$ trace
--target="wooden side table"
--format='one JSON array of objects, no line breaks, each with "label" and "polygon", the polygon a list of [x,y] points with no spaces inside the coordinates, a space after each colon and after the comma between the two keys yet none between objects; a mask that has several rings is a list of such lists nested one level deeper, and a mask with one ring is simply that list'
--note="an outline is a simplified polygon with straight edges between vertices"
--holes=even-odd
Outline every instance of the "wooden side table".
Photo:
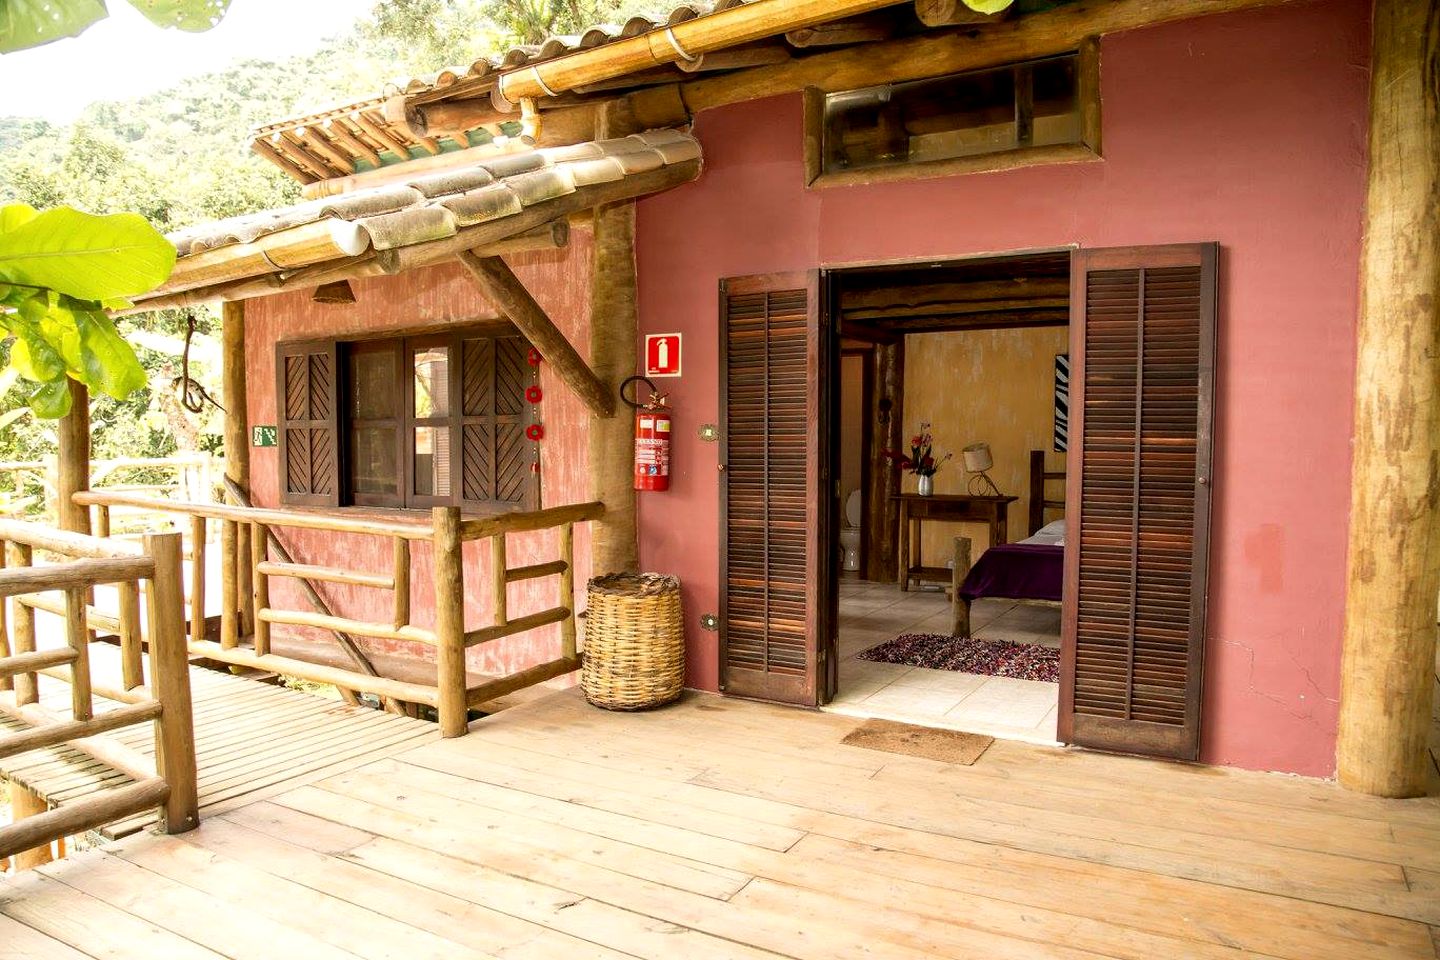
[{"label": "wooden side table", "polygon": [[927,496],[911,493],[895,495],[900,507],[898,556],[899,560],[899,584],[902,591],[908,591],[911,581],[950,583],[951,571],[944,567],[926,567],[921,564],[921,529],[924,521],[985,523],[989,528],[989,546],[1008,542],[1008,506],[1020,498],[1013,496],[933,495]]}]

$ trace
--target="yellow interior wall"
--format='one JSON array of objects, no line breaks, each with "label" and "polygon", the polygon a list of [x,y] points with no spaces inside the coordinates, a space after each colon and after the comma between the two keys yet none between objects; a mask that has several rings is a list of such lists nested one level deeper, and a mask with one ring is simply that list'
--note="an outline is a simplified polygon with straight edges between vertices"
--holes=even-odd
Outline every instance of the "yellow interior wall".
[{"label": "yellow interior wall", "polygon": [[[1063,470],[1064,454],[1053,451],[1054,356],[1068,351],[1068,330],[1064,326],[994,330],[915,334],[906,337],[904,387],[905,440],[915,433],[922,422],[930,421],[937,456],[953,451],[954,457],[935,474],[935,493],[967,493],[968,475],[964,472],[960,450],[971,442],[986,441],[990,446],[995,463],[990,475],[1003,494],[1020,497],[1008,510],[1008,535],[1012,542],[1028,536],[1029,451],[1045,449],[1047,470]],[[953,536],[970,536],[976,557],[989,544],[985,525],[927,521],[923,526],[923,557],[926,564],[941,565],[953,554]],[[917,479],[906,473],[902,489],[913,493]],[[1052,481],[1048,488],[1051,497],[1061,497],[1060,482]]]}]

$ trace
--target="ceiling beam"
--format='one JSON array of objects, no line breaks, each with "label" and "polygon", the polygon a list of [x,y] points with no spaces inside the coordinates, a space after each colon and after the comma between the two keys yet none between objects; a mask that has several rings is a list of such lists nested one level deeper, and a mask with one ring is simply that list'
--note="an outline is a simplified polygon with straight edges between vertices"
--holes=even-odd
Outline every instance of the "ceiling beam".
[{"label": "ceiling beam", "polygon": [[1048,297],[1001,300],[953,301],[949,302],[854,310],[841,309],[844,318],[862,321],[879,321],[896,320],[914,317],[969,315],[976,314],[998,314],[1010,312],[1029,312],[1048,309],[1069,310],[1069,297]]},{"label": "ceiling beam", "polygon": [[551,366],[562,381],[598,417],[611,417],[615,412],[615,398],[575,349],[501,257],[480,257],[465,250],[457,257],[486,295],[515,325]]},{"label": "ceiling beam", "polygon": [[1053,277],[1016,277],[1012,279],[926,283],[897,283],[892,286],[840,290],[840,302],[843,310],[908,306],[913,307],[931,304],[970,301],[1057,297],[1068,297],[1070,284],[1067,274]]},{"label": "ceiling beam", "polygon": [[[889,321],[882,327],[898,335],[925,332],[945,332],[1000,329],[1026,327],[1067,326],[1070,320],[1069,310],[1050,310],[1017,311],[956,316],[937,316],[917,317]],[[842,324],[842,332],[848,329]]]}]

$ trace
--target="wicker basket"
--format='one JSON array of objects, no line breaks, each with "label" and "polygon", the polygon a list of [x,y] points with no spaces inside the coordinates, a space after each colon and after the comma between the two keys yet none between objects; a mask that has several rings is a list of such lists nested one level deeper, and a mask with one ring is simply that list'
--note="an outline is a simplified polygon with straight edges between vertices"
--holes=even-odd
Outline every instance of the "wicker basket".
[{"label": "wicker basket", "polygon": [[678,698],[683,687],[684,663],[683,622],[679,579],[669,575],[620,573],[589,580],[582,675],[582,687],[587,700],[598,707],[614,710],[640,710],[662,705]]}]

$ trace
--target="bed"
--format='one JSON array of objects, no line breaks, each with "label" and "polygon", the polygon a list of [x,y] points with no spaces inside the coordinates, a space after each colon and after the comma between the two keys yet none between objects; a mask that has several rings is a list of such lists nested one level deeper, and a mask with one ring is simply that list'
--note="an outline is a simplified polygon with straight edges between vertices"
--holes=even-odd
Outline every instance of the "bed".
[{"label": "bed", "polygon": [[952,583],[954,616],[953,635],[969,636],[970,605],[976,599],[995,598],[1060,602],[1062,598],[1065,526],[1063,517],[1046,522],[1047,512],[1064,511],[1064,499],[1047,498],[1047,483],[1064,480],[1064,471],[1046,471],[1044,451],[1030,451],[1029,536],[1017,543],[995,545],[985,551],[974,564],[962,569],[968,547],[962,545],[957,552],[957,562]]}]

